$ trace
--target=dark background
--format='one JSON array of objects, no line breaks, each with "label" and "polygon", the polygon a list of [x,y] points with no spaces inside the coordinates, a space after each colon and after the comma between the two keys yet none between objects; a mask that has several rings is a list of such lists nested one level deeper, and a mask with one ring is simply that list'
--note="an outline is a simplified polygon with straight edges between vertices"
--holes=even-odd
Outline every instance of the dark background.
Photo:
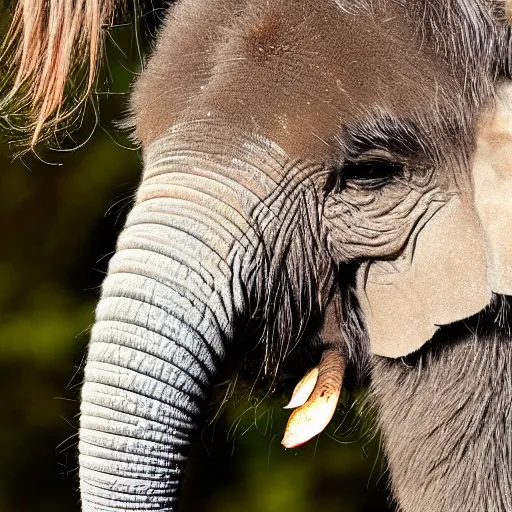
[{"label": "dark background", "polygon": [[[147,33],[153,31],[160,11],[156,8],[143,13],[146,26],[138,29],[139,39],[133,22],[113,29],[109,36],[108,66],[102,88],[110,93],[96,94],[101,114],[99,123],[88,143],[78,148],[91,134],[95,125],[92,114],[60,151],[40,147],[13,161],[19,148],[10,144],[11,134],[1,133],[0,160],[0,512],[79,512],[76,451],[78,402],[82,363],[101,282],[140,176],[140,154],[115,124],[125,115],[129,86],[142,66],[137,39],[148,41]],[[183,499],[182,511],[235,512],[314,512],[385,512],[387,508],[386,478],[378,451],[378,438],[368,416],[361,414],[356,398],[344,395],[343,404],[327,432],[302,449],[285,451],[279,444],[288,415],[279,401],[239,400],[229,405],[205,428],[193,451]],[[9,21],[8,8],[0,13],[0,29]]]}]

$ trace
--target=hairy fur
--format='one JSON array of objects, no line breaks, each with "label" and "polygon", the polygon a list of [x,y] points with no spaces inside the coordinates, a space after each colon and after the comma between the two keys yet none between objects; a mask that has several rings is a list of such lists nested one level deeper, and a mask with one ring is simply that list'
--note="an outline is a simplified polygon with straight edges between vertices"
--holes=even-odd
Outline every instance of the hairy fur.
[{"label": "hairy fur", "polygon": [[511,298],[496,296],[493,304],[486,311],[467,320],[444,328],[420,353],[402,360],[374,359],[372,386],[392,479],[392,490],[403,510],[410,512],[504,512],[512,510],[512,375]]},{"label": "hairy fur", "polygon": [[[17,105],[28,105],[30,112],[30,120],[28,124],[32,133],[32,145],[36,144],[45,124],[55,125],[73,114],[91,91],[102,51],[103,39],[103,25],[111,23],[116,0],[20,0],[16,7],[10,31],[7,36],[3,56],[7,59],[13,81],[6,81],[12,88],[4,99],[4,104],[12,108],[11,100],[15,100]],[[61,110],[66,90],[75,97],[70,113]],[[71,75],[79,79],[68,88],[68,81]]]}]

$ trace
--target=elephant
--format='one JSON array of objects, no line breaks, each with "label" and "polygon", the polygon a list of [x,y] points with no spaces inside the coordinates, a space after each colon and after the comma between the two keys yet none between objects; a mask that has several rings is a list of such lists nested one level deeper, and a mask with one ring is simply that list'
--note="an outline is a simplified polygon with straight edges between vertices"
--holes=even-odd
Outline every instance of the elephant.
[{"label": "elephant", "polygon": [[[403,512],[512,512],[512,217],[512,129],[511,34],[508,2],[487,0],[181,0],[169,8],[146,67],[132,88],[130,125],[143,153],[143,176],[105,277],[88,350],[81,399],[79,456],[82,511],[176,511],[189,449],[204,421],[214,382],[252,362],[272,387],[285,367],[301,369],[289,406],[293,409],[282,442],[285,448],[297,448],[321,432],[332,419],[344,380],[369,385],[397,509]],[[20,45],[11,62],[18,76],[9,100],[21,93],[32,106],[33,144],[48,121],[65,119],[63,102],[68,74],[81,58],[89,70],[86,92],[91,89],[101,49],[101,27],[112,20],[114,1],[21,0],[12,33]]]}]

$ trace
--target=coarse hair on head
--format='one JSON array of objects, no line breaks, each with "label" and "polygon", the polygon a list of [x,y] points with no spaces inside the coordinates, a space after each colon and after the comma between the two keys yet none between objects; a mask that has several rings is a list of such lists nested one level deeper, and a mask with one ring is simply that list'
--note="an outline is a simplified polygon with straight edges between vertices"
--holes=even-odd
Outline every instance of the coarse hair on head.
[{"label": "coarse hair on head", "polygon": [[[30,136],[32,147],[38,142],[48,128],[56,129],[72,120],[89,95],[94,84],[103,47],[104,27],[112,22],[116,6],[124,0],[18,0],[2,50],[2,70],[3,78],[0,88],[2,122],[10,129]],[[70,106],[64,106],[64,99],[69,92]]]}]

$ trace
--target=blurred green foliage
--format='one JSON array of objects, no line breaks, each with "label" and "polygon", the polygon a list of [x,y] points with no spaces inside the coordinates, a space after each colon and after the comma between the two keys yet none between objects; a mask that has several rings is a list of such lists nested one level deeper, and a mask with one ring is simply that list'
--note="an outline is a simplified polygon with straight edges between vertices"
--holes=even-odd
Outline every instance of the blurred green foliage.
[{"label": "blurred green foliage", "polygon": [[[98,96],[101,117],[93,135],[84,146],[72,151],[53,151],[42,148],[13,161],[14,149],[8,145],[9,135],[5,133],[0,150],[0,236],[2,247],[0,254],[0,512],[78,512],[76,443],[78,402],[82,363],[101,281],[140,176],[140,159],[138,153],[116,126],[127,106],[126,92],[141,64],[131,26],[113,30],[117,45],[111,44],[108,58],[109,94]],[[357,407],[342,407],[331,431],[302,449],[286,451],[279,444],[288,414],[266,401],[256,405],[247,401],[228,406],[211,425],[205,428],[193,451],[183,497],[183,512],[314,512],[384,512],[387,508],[386,482],[378,455],[378,440],[364,424]],[[96,119],[84,120],[83,129],[65,144],[70,149],[88,139]],[[0,19],[5,27],[5,13]]]}]

